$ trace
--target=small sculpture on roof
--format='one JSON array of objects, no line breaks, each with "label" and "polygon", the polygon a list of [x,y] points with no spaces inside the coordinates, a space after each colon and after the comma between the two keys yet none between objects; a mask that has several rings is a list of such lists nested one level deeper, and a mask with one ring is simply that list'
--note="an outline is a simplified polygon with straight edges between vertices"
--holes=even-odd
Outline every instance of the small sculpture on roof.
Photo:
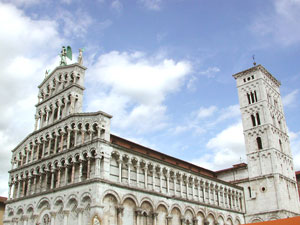
[{"label": "small sculpture on roof", "polygon": [[67,48],[64,46],[62,46],[62,48],[60,56],[61,57],[60,66],[64,66],[67,65],[67,61],[66,58],[70,58],[68,59],[72,60],[72,50],[70,46],[67,46]]},{"label": "small sculpture on roof", "polygon": [[83,65],[83,54],[84,48],[80,48],[79,51],[78,59],[78,63],[79,65]]}]

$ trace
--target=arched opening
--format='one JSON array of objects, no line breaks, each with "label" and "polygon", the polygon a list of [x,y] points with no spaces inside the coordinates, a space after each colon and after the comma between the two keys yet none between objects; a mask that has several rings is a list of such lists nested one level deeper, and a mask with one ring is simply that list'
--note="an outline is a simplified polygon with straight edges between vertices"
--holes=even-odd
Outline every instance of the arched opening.
[{"label": "arched opening", "polygon": [[256,139],[257,143],[257,146],[259,150],[263,149],[261,137],[257,137]]},{"label": "arched opening", "polygon": [[256,113],[256,118],[258,126],[259,125],[261,124],[260,119],[259,113]]},{"label": "arched opening", "polygon": [[248,92],[247,95],[248,103],[251,104],[250,95]]},{"label": "arched opening", "polygon": [[251,119],[253,127],[257,126],[256,125],[256,123],[254,115],[251,115]]},{"label": "arched opening", "polygon": [[252,197],[251,187],[249,186],[248,188],[249,198],[253,198]]},{"label": "arched opening", "polygon": [[279,138],[279,143],[280,149],[283,153],[283,149],[281,140]]}]

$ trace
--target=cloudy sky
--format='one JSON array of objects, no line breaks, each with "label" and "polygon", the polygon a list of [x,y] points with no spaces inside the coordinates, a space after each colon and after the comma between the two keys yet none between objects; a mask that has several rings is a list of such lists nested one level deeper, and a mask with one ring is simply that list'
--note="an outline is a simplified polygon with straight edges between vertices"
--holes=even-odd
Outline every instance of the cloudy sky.
[{"label": "cloudy sky", "polygon": [[28,133],[33,131],[35,109],[34,105],[37,101],[37,85],[42,82],[46,69],[53,70],[59,63],[58,55],[63,44],[72,46],[75,58],[79,48],[85,48],[84,63],[87,68],[85,84],[84,112],[101,110],[113,115],[112,124],[112,133],[139,143],[165,153],[213,170],[225,168],[245,160],[244,144],[236,85],[233,74],[252,66],[252,54],[258,63],[264,65],[282,84],[281,90],[294,159],[295,168],[300,171],[300,103],[299,99],[300,67],[300,0],[253,0],[249,1],[227,0],[100,0],[87,1],[73,0],[0,0],[0,131],[0,195],[7,196],[7,172],[10,168],[11,151]]}]

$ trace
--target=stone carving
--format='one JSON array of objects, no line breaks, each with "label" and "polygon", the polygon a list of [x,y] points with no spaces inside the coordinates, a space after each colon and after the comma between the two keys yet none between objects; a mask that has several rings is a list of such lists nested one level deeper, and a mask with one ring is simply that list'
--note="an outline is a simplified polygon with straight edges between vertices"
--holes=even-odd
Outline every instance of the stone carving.
[{"label": "stone carving", "polygon": [[83,53],[84,49],[80,48],[79,50],[78,63],[79,65],[83,65]]},{"label": "stone carving", "polygon": [[100,225],[100,221],[98,217],[99,216],[95,216],[93,219],[93,224],[91,225]]}]

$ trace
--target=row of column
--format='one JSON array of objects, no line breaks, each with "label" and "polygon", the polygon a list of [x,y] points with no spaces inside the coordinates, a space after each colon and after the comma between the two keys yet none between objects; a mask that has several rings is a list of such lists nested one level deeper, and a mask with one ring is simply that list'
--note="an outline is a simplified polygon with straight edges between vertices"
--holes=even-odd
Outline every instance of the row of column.
[{"label": "row of column", "polygon": [[[46,156],[60,152],[64,150],[64,146],[67,150],[71,147],[75,147],[85,143],[85,141],[92,141],[93,137],[96,131],[97,139],[101,137],[101,130],[97,127],[97,131],[92,130],[78,129],[67,129],[67,133],[61,130],[60,134],[55,135],[55,137],[49,134],[48,141],[46,138],[38,143],[32,142],[32,145],[27,145],[26,150],[26,155],[21,155],[20,160],[19,167],[30,162],[36,161]],[[88,134],[88,139],[87,137]]]},{"label": "row of column", "polygon": [[[60,119],[72,113],[75,113],[75,108],[76,100],[77,100],[75,96],[71,95],[70,97],[70,101],[63,103],[61,102],[63,101],[58,101],[58,106],[55,104],[50,105],[53,107],[48,106],[44,109],[39,111],[35,116],[35,130],[39,129],[52,123],[55,121]],[[66,97],[65,100],[66,102]],[[57,113],[56,111],[57,108]]]},{"label": "row of column", "polygon": [[[57,77],[51,82],[48,85],[47,89],[49,89],[49,91],[42,90],[38,96],[38,103],[45,100],[46,98],[51,96],[57,92],[61,90],[69,85],[73,84],[78,83],[79,79],[80,79],[80,75],[74,76],[74,73],[73,76],[74,77],[68,76],[67,80],[62,74],[60,79]],[[58,84],[57,87],[56,89],[56,84]],[[71,79],[68,79],[69,78]],[[47,95],[49,96],[46,96]]]},{"label": "row of column", "polygon": [[[44,217],[40,218],[41,221],[38,221],[39,217],[38,215],[34,215],[30,217],[26,216],[22,216],[21,218],[14,218],[10,221],[4,221],[3,220],[4,224],[18,225],[20,221],[24,225],[31,225],[30,221],[31,222],[34,221],[34,224],[38,224],[55,225],[55,221],[56,217],[58,214],[57,212],[50,212],[49,214],[45,214]],[[82,208],[78,208],[77,207],[76,212],[78,216],[77,223],[71,225],[84,225],[83,222],[83,217],[84,209]],[[68,225],[68,220],[70,212],[71,211],[65,210],[61,213],[63,213],[63,225]]]},{"label": "row of column", "polygon": [[[41,173],[37,174],[29,175],[24,178],[19,177],[15,182],[9,183],[9,192],[8,197],[9,199],[22,197],[30,195],[37,193],[40,193],[47,190],[61,187],[61,185],[73,184],[75,181],[75,176],[76,164],[78,164],[78,176],[77,178],[78,182],[85,180],[90,178],[91,164],[91,158],[87,158],[85,166],[86,168],[86,175],[84,178],[83,173],[83,162],[85,161],[80,160],[79,163],[75,163],[75,162],[70,165],[58,166],[57,168],[50,171],[45,171]],[[62,183],[62,172],[64,172],[64,180]],[[47,182],[50,180],[50,183]],[[67,181],[70,180],[70,182]]]},{"label": "row of column", "polygon": [[[178,176],[175,175],[171,177],[169,172],[163,173],[161,168],[159,171],[151,170],[152,176],[152,182],[148,185],[148,168],[145,167],[142,169],[144,178],[143,180],[140,180],[140,172],[141,170],[139,165],[134,166],[130,163],[126,163],[127,169],[127,177],[126,182],[128,185],[132,185],[131,168],[135,169],[136,175],[136,186],[147,189],[151,188],[151,190],[158,192],[163,193],[163,189],[166,189],[166,194],[175,196],[188,199],[202,202],[208,204],[217,205],[224,208],[228,208],[236,210],[242,211],[243,207],[241,198],[242,198],[241,194],[237,193],[232,193],[232,191],[222,191],[219,189],[212,187],[210,183],[201,184],[201,181],[199,180],[192,179],[191,182],[186,182],[188,181],[183,179],[184,175],[181,174]],[[122,160],[118,160],[119,170],[119,174],[118,179],[119,183],[123,183],[122,178],[123,164],[124,164]],[[158,182],[154,179],[158,177],[159,181],[159,189],[157,189],[156,184]],[[170,186],[171,181],[173,184],[173,191],[171,191]],[[164,188],[163,181],[164,177],[166,181],[166,185]],[[177,190],[177,181],[179,181],[179,190]],[[180,194],[178,196],[178,191]]]}]

